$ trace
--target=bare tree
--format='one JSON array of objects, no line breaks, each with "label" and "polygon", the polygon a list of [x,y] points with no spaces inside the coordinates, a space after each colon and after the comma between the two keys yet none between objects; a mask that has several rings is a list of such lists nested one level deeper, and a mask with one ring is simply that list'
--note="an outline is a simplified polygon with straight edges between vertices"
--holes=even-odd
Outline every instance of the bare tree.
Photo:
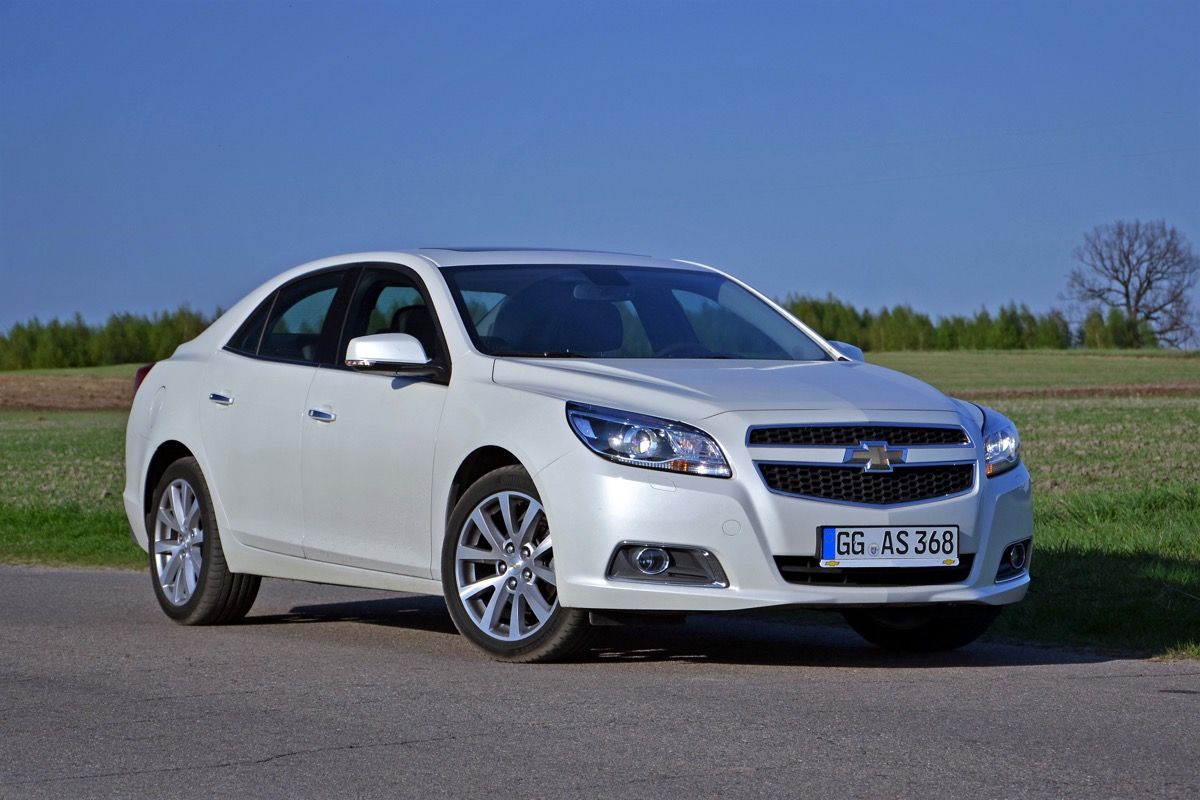
[{"label": "bare tree", "polygon": [[1191,294],[1200,276],[1200,261],[1188,240],[1174,227],[1161,220],[1144,223],[1136,219],[1131,222],[1120,221],[1097,227],[1085,235],[1083,244],[1075,249],[1074,256],[1081,266],[1074,268],[1068,276],[1067,293],[1070,298],[1088,306],[1102,305],[1120,309],[1136,328],[1148,327],[1160,343],[1172,346],[1183,346],[1197,335],[1197,324],[1191,309]]}]

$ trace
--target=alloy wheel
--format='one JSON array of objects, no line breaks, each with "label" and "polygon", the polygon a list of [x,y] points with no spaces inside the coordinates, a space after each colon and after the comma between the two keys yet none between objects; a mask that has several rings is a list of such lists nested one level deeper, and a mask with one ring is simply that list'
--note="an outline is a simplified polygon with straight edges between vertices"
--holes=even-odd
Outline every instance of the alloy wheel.
[{"label": "alloy wheel", "polygon": [[473,509],[459,533],[455,555],[455,573],[456,585],[463,607],[476,627],[491,638],[507,642],[516,642],[533,636],[550,620],[558,606],[551,537],[543,507],[534,497],[519,491],[503,491],[488,496]]},{"label": "alloy wheel", "polygon": [[191,599],[199,582],[203,560],[202,546],[204,539],[203,522],[200,501],[193,487],[187,480],[180,478],[171,482],[161,496],[155,516],[153,551],[156,578],[167,601],[175,606],[183,606]]}]

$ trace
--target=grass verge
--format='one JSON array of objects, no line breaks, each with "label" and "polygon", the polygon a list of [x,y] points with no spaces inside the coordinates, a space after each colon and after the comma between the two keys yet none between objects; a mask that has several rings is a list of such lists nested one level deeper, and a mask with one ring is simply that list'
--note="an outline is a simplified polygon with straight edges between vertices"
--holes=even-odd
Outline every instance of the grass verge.
[{"label": "grass verge", "polygon": [[994,631],[1015,638],[1117,648],[1163,657],[1200,658],[1200,498],[1200,485],[1175,483],[1127,492],[1070,493],[1036,499],[1034,554],[1031,587],[1026,600],[1005,610]]},{"label": "grass verge", "polygon": [[146,555],[128,536],[128,523],[123,512],[109,509],[84,509],[77,506],[24,506],[0,505],[0,560],[7,563],[139,569],[146,565]]},{"label": "grass verge", "polygon": [[0,561],[11,563],[67,565],[118,568],[139,568],[145,565],[145,555],[130,539],[122,503],[124,430],[128,413],[120,411],[67,412],[63,411],[0,411]]}]

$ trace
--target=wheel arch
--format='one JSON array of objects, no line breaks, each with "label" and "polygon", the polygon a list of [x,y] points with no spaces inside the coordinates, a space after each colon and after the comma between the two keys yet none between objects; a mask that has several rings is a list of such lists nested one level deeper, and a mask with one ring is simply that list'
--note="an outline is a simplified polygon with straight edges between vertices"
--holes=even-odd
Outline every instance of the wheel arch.
[{"label": "wheel arch", "polygon": [[530,472],[517,456],[504,447],[493,445],[486,445],[473,450],[460,464],[450,484],[446,505],[443,516],[443,524],[448,523],[454,508],[462,496],[471,485],[488,473],[505,466],[520,466]]},{"label": "wheel arch", "polygon": [[146,469],[142,497],[143,503],[142,507],[143,517],[148,513],[153,501],[153,492],[162,476],[171,464],[182,458],[195,457],[194,453],[186,445],[176,440],[167,440],[158,445]]}]

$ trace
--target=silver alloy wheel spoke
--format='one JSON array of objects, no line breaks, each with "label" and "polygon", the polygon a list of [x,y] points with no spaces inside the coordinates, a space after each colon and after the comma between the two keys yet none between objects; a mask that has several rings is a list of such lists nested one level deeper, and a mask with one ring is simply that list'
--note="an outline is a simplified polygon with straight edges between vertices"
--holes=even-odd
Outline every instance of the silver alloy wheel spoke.
[{"label": "silver alloy wheel spoke", "polygon": [[510,609],[508,626],[509,625],[507,639],[512,640],[522,638],[522,628],[523,612],[521,608],[522,593],[518,592],[513,594]]},{"label": "silver alloy wheel spoke", "polygon": [[187,513],[185,524],[185,529],[189,532],[199,527],[200,508],[198,499],[193,499],[192,503]]},{"label": "silver alloy wheel spoke", "polygon": [[491,550],[487,550],[460,544],[457,551],[457,559],[460,561],[474,561],[491,563],[496,561],[499,557],[497,553]]},{"label": "silver alloy wheel spoke", "polygon": [[165,566],[160,573],[160,578],[163,582],[164,588],[174,583],[174,579],[180,568],[182,563],[182,557],[177,549],[176,551],[172,552],[166,561]]},{"label": "silver alloy wheel spoke", "polygon": [[492,521],[482,512],[478,507],[471,516],[471,520],[487,542],[498,552],[502,552],[504,548],[504,538],[500,532],[496,529]]},{"label": "silver alloy wheel spoke", "polygon": [[542,505],[524,492],[504,491],[489,496],[475,507],[460,531],[455,551],[455,579],[462,606],[477,629],[494,639],[511,642],[523,640],[537,633],[552,617],[558,606],[557,590],[553,566],[553,551]]},{"label": "silver alloy wheel spoke", "polygon": [[[538,518],[542,513],[542,506],[536,501],[531,501],[525,512],[520,529],[516,533],[513,538],[516,543],[520,546],[527,544],[532,533],[536,531]],[[548,549],[549,538],[546,539]]]},{"label": "silver alloy wheel spoke", "polygon": [[533,590],[524,593],[527,602],[540,623],[546,622],[553,610],[551,606],[547,604],[541,594]]},{"label": "silver alloy wheel spoke", "polygon": [[469,585],[464,587],[460,585],[460,598],[465,602],[473,599],[485,591],[492,588],[496,589],[496,594],[499,595],[503,589],[503,575],[497,575],[492,577],[474,582]]},{"label": "silver alloy wheel spoke", "polygon": [[504,533],[507,538],[513,540],[513,532],[515,529],[512,517],[512,501],[513,497],[511,493],[501,493],[499,496],[499,506],[504,527]]},{"label": "silver alloy wheel spoke", "polygon": [[199,583],[203,562],[202,544],[205,538],[201,505],[197,493],[185,479],[175,479],[163,493],[156,510],[152,546],[154,571],[163,595],[171,604],[179,606],[187,603],[195,593]]},{"label": "silver alloy wheel spoke", "polygon": [[552,586],[556,586],[555,576],[552,570],[538,564],[530,564],[529,568],[539,580]]},{"label": "silver alloy wheel spoke", "polygon": [[488,630],[494,630],[498,628],[501,622],[502,617],[502,613],[511,594],[504,586],[497,586],[490,599],[485,607],[482,617],[482,621]]}]

